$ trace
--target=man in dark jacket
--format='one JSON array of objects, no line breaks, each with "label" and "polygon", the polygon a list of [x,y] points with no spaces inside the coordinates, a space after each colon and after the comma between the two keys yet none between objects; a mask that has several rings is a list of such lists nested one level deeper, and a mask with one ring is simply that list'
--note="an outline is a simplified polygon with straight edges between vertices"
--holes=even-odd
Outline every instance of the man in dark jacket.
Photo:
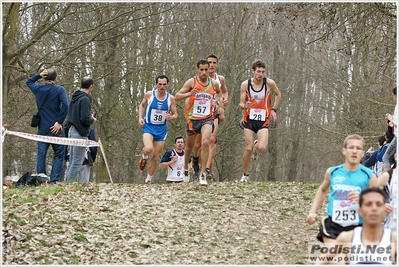
[{"label": "man in dark jacket", "polygon": [[[42,107],[39,114],[41,117],[37,134],[45,136],[65,137],[62,125],[67,115],[68,109],[68,103],[67,94],[65,88],[55,84],[57,80],[57,73],[54,68],[44,69],[41,73],[36,74],[27,80],[26,84],[35,96],[38,110]],[[52,146],[54,153],[54,157],[51,170],[50,179],[50,183],[61,182],[62,174],[64,167],[64,157],[66,146],[37,141],[37,155],[36,172],[39,174],[43,173],[47,175],[46,168],[46,157],[49,146]],[[42,78],[45,80],[45,84],[36,84],[36,81]]]},{"label": "man in dark jacket", "polygon": [[[68,134],[69,138],[83,139],[87,140],[90,132],[90,125],[94,123],[96,119],[91,113],[90,108],[91,110],[90,100],[88,96],[92,91],[94,83],[92,77],[84,77],[81,82],[81,88],[73,93],[69,106],[68,115],[68,123],[70,126]],[[86,147],[82,146],[70,146],[69,149],[70,153],[69,157],[70,161],[67,168],[65,182],[71,182],[76,181],[80,168],[85,157]]]}]

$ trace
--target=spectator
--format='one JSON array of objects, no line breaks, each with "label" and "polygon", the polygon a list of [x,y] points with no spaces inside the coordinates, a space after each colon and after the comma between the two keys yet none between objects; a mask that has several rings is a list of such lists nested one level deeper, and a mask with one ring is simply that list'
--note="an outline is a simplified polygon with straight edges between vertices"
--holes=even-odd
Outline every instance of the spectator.
[{"label": "spectator", "polygon": [[[80,177],[79,181],[85,183],[89,182],[91,166],[89,163],[89,159],[88,158],[90,152],[90,157],[92,158],[92,162],[94,162],[98,151],[98,147],[87,147],[85,157],[83,161],[82,165],[79,171],[79,177]],[[96,138],[95,133],[93,128],[90,128],[89,139],[93,141],[97,141]],[[68,147],[66,156],[67,166],[69,163],[69,149]]]},{"label": "spectator", "polygon": [[[377,161],[382,162],[382,166],[383,164],[383,157],[394,136],[393,137],[392,131],[391,129],[387,129],[384,136],[384,143],[380,151],[378,151],[377,160]],[[390,166],[394,163],[394,159],[393,155],[389,158],[389,162]]]},{"label": "spectator", "polygon": [[[83,139],[87,140],[90,132],[90,125],[96,122],[95,113],[91,114],[91,108],[89,95],[92,91],[94,86],[94,82],[92,78],[87,76],[82,79],[81,84],[81,88],[73,93],[70,103],[68,113],[68,123],[70,126],[68,133],[68,137],[71,138]],[[67,168],[65,182],[71,182],[76,181],[79,172],[85,157],[86,151],[86,147],[76,146],[69,146],[70,156],[70,162]]]},{"label": "spectator", "polygon": [[[394,136],[387,149],[382,159],[384,166],[384,172],[390,170],[391,168],[391,164],[390,159],[392,156],[396,151],[396,140],[398,113],[398,105],[396,104],[394,112],[394,113],[393,117],[391,114],[387,113],[385,119],[386,124],[387,123],[388,127],[392,127],[393,129],[393,134]],[[397,103],[397,91],[396,87],[392,90],[395,102],[395,103]]]},{"label": "spectator", "polygon": [[[398,180],[396,164],[394,168],[388,171],[383,173],[378,179],[378,183],[379,187],[385,191],[387,195],[387,203],[391,205],[391,210],[387,210],[389,214],[385,217],[384,226],[394,231],[398,230],[397,229],[397,216],[398,200],[397,196],[398,192]],[[396,156],[396,152],[394,155],[394,160],[397,160]]]},{"label": "spectator", "polygon": [[[42,106],[40,113],[41,118],[40,121],[37,134],[44,136],[65,137],[62,125],[67,115],[68,109],[68,101],[66,91],[64,87],[55,84],[57,80],[57,73],[54,68],[44,69],[41,73],[36,74],[27,80],[26,84],[35,96],[38,109]],[[49,146],[52,146],[54,153],[54,157],[50,177],[50,183],[55,183],[61,181],[64,165],[65,145],[53,144],[37,141],[37,156],[36,171],[38,174],[43,173],[47,175],[46,168],[46,157]],[[42,77],[47,82],[44,84],[35,84]]]},{"label": "spectator", "polygon": [[378,161],[378,155],[382,148],[386,140],[385,141],[385,136],[381,135],[378,139],[378,146],[379,146],[378,150],[374,150],[371,146],[368,151],[366,153],[364,159],[364,165],[372,169],[374,173],[377,177],[382,174],[383,165],[381,161]]},{"label": "spectator", "polygon": [[13,185],[13,180],[11,176],[5,176],[3,180],[3,186],[9,187]]}]

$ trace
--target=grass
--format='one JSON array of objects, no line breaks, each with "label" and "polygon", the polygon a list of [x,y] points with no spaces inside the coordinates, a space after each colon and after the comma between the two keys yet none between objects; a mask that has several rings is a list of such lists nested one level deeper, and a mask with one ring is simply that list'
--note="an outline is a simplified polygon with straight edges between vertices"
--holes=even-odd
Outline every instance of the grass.
[{"label": "grass", "polygon": [[[230,265],[245,264],[310,264],[307,260],[307,244],[316,242],[317,225],[307,225],[305,221],[318,185],[305,183],[265,182],[250,182],[245,184],[232,182],[212,183],[207,188],[195,183],[172,186],[161,184],[145,185],[71,184],[42,185],[37,187],[9,188],[3,191],[3,264],[119,264],[177,264],[181,265],[216,264]],[[321,207],[319,217],[324,216],[324,207]]]}]

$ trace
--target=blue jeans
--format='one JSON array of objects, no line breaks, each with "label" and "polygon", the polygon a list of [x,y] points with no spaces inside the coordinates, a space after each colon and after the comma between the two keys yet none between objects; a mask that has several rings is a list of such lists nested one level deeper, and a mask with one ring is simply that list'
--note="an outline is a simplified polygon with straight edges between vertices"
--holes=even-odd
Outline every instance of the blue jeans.
[{"label": "blue jeans", "polygon": [[[65,153],[66,146],[64,145],[52,144],[38,141],[37,144],[37,160],[36,169],[37,173],[45,173],[47,176],[46,167],[46,158],[49,147],[51,145],[54,152],[54,157],[51,170],[50,178],[50,182],[61,182],[64,165],[64,161]],[[63,130],[59,131],[57,135],[52,134],[50,131],[38,130],[38,135],[46,136],[50,136],[65,137]]]},{"label": "blue jeans", "polygon": [[[86,147],[76,146],[69,146],[69,163],[66,172],[65,182],[73,182],[77,181],[77,178],[81,167],[84,160],[86,151]],[[69,130],[68,136],[69,138],[84,139],[88,140],[88,136],[84,137],[79,134],[73,126],[71,126]]]}]

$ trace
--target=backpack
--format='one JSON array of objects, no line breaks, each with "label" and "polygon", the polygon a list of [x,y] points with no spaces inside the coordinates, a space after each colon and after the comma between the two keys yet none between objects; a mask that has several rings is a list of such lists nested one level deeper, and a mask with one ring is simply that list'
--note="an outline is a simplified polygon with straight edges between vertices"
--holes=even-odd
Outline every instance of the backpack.
[{"label": "backpack", "polygon": [[26,172],[16,183],[16,187],[31,186],[35,186],[39,185],[43,183],[48,183],[49,181],[50,180],[46,177],[34,175],[32,177],[32,173],[30,172]]}]

